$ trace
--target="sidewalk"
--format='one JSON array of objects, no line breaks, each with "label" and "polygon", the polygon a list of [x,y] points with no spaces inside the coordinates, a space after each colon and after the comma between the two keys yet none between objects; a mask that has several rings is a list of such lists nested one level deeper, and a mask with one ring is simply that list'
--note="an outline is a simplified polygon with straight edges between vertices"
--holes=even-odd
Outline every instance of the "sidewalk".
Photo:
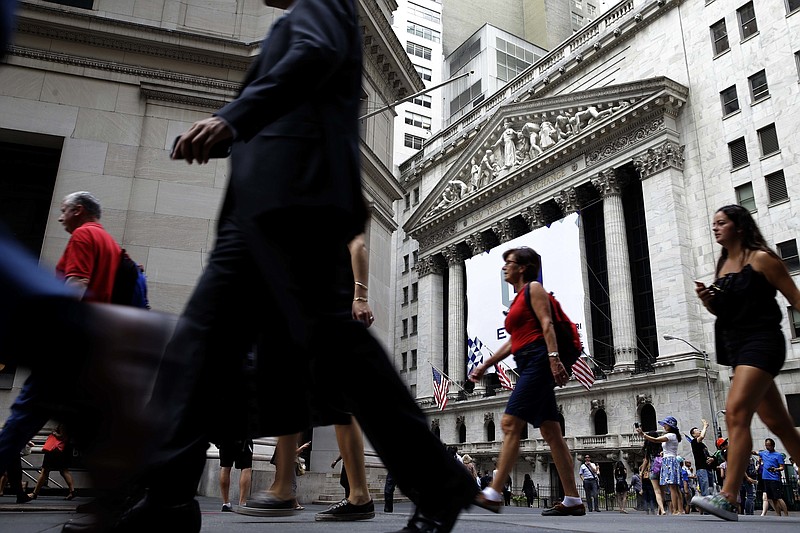
[{"label": "sidewalk", "polygon": [[[591,513],[584,517],[541,517],[540,510],[517,507],[505,507],[499,515],[474,507],[462,515],[453,533],[522,532],[596,532],[635,533],[656,528],[702,528],[704,532],[737,533],[752,531],[779,533],[797,533],[800,529],[800,513],[794,513],[788,518],[750,516],[740,517],[740,522],[725,522],[712,517],[693,514],[686,516],[660,517],[633,511],[626,515],[613,512]],[[393,532],[403,529],[413,507],[407,503],[395,504],[395,513],[389,514],[382,513],[382,506],[376,506],[376,519],[359,522],[314,522],[314,514],[327,508],[321,505],[306,505],[306,510],[291,517],[267,519],[220,511],[221,503],[218,498],[199,497],[203,518],[202,533],[326,533],[330,532],[357,533]],[[77,516],[74,511],[76,505],[86,502],[89,498],[78,498],[68,502],[57,496],[43,497],[27,504],[15,505],[13,496],[0,497],[0,533],[58,533],[64,522]]]}]

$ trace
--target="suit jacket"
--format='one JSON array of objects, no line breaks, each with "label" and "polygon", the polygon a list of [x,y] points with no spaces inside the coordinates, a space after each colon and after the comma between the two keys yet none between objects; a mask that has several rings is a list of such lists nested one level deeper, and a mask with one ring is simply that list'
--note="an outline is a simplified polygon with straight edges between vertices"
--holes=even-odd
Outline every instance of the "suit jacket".
[{"label": "suit jacket", "polygon": [[332,223],[349,238],[363,230],[366,214],[361,192],[358,119],[362,66],[362,45],[354,0],[297,0],[293,7],[272,26],[237,98],[216,113],[232,126],[236,133],[231,154],[231,177],[220,217],[232,215],[246,226],[260,216],[275,210],[317,211],[328,212]]}]

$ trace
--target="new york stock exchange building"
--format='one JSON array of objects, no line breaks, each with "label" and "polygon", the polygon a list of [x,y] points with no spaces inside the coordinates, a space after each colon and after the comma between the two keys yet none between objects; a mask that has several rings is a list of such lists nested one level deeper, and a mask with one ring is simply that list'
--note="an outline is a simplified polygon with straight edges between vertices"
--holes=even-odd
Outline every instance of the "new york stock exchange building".
[{"label": "new york stock exchange building", "polygon": [[[589,391],[574,380],[556,392],[563,430],[578,467],[585,452],[601,465],[603,483],[613,483],[612,463],[623,460],[630,475],[640,464],[643,440],[634,433],[634,421],[651,431],[664,416],[676,416],[683,434],[704,420],[727,437],[723,410],[732,372],[716,364],[712,318],[695,296],[693,279],[711,283],[720,251],[711,234],[711,217],[718,208],[735,202],[749,207],[770,245],[778,250],[797,282],[800,184],[799,85],[800,15],[797,2],[779,2],[636,0],[620,3],[529,68],[498,93],[475,105],[472,111],[431,138],[415,156],[400,165],[402,186],[420,196],[419,205],[398,209],[401,225],[397,241],[407,261],[398,267],[398,292],[411,285],[413,299],[397,306],[403,325],[394,349],[403,373],[441,440],[474,457],[479,471],[493,470],[504,438],[499,423],[510,393],[490,374],[473,388],[466,378],[471,358],[487,357],[506,340],[502,314],[513,297],[501,274],[503,250],[528,245],[542,254],[542,281],[577,323],[594,367],[595,382]],[[778,382],[796,422],[800,426],[800,317],[779,293],[788,353]],[[527,427],[512,478],[517,491],[526,472],[543,487],[559,485],[547,446],[533,426]],[[445,408],[434,402],[433,368],[452,379]],[[770,433],[756,417],[752,428],[756,447]],[[691,459],[690,445],[684,438],[678,453]]]}]

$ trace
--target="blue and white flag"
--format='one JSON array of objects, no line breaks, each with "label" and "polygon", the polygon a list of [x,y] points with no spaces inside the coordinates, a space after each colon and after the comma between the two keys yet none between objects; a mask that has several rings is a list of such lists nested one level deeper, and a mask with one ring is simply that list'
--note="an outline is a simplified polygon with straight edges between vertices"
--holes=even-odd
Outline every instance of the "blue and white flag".
[{"label": "blue and white flag", "polygon": [[468,377],[477,366],[483,363],[484,357],[482,352],[483,344],[477,336],[473,339],[467,338],[468,349],[467,372]]}]

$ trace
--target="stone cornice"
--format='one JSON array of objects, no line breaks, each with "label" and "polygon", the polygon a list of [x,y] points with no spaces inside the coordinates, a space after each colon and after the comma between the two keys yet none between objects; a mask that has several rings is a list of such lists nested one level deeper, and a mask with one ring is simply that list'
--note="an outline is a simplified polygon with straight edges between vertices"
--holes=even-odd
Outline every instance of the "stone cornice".
[{"label": "stone cornice", "polygon": [[392,101],[399,100],[409,94],[422,90],[424,86],[413,64],[395,34],[391,26],[375,0],[359,0],[359,22],[362,28],[365,59],[377,65],[390,84],[394,93]]},{"label": "stone cornice", "polygon": [[403,198],[403,191],[390,171],[366,143],[360,138],[360,148],[362,167],[362,171],[373,177],[373,180],[380,189],[391,201],[398,200]]},{"label": "stone cornice", "polygon": [[161,80],[198,87],[204,87],[218,91],[236,94],[241,84],[212,78],[178,73],[172,71],[136,66],[132,65],[53,52],[17,46],[11,46],[9,50],[9,56],[82,67],[89,69],[116,73],[131,76],[133,83],[143,78]]},{"label": "stone cornice", "polygon": [[220,36],[204,35],[183,30],[172,30],[141,23],[114,19],[91,11],[69,9],[62,6],[23,3],[18,13],[17,28],[20,33],[108,49],[147,55],[173,60],[241,71],[246,71],[252,57],[258,53],[260,41],[244,42]]}]

